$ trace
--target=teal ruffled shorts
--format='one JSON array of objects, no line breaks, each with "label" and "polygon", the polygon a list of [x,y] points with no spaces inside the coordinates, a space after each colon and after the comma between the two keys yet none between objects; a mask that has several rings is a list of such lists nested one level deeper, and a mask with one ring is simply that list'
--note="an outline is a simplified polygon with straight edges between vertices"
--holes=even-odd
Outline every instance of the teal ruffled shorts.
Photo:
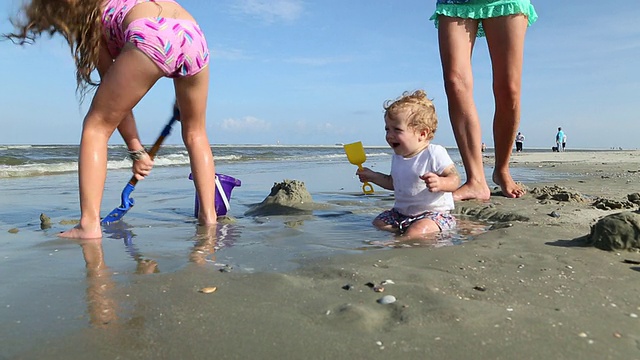
[{"label": "teal ruffled shorts", "polygon": [[[457,18],[476,19],[484,19],[519,14],[523,14],[527,17],[529,26],[537,20],[538,16],[530,0],[470,0],[466,1],[462,0],[437,0],[435,13],[431,16],[430,20],[434,20],[436,28],[438,27],[438,15]],[[485,34],[482,25],[480,21],[477,37],[483,37]]]}]

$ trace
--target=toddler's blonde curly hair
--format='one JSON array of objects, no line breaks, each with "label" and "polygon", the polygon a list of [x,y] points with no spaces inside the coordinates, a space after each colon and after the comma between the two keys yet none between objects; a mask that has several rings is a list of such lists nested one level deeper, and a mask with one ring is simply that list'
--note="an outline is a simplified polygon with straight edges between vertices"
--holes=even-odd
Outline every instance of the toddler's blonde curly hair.
[{"label": "toddler's blonde curly hair", "polygon": [[437,129],[438,122],[434,104],[431,100],[427,98],[426,92],[422,90],[417,90],[412,93],[408,92],[404,92],[400,97],[394,100],[388,100],[384,102],[385,117],[396,121],[401,120],[399,117],[402,112],[407,116],[407,126],[417,131],[428,130],[428,140],[432,140]]}]

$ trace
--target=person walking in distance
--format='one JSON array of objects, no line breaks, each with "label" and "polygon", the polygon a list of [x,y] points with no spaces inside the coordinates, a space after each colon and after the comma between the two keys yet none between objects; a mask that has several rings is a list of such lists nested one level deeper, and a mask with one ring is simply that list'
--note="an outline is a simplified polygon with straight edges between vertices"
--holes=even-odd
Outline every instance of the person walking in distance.
[{"label": "person walking in distance", "polygon": [[522,152],[523,148],[523,143],[525,139],[525,136],[520,132],[518,132],[515,139],[516,151],[517,152]]},{"label": "person walking in distance", "polygon": [[562,142],[565,141],[566,143],[566,137],[561,127],[558,127],[558,131],[556,134],[556,146],[558,150],[558,152],[564,151],[565,145],[566,144]]}]

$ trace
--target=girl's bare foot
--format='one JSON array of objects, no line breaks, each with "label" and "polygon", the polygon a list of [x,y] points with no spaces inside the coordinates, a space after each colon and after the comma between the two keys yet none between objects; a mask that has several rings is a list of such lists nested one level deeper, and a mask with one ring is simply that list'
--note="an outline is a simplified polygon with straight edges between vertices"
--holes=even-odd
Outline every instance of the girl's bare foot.
[{"label": "girl's bare foot", "polygon": [[508,198],[520,198],[525,194],[525,190],[519,185],[515,182],[508,171],[506,173],[502,172],[494,172],[492,176],[493,182],[500,186],[503,195]]},{"label": "girl's bare foot", "polygon": [[471,200],[475,199],[480,200],[489,200],[491,195],[489,187],[485,181],[479,182],[467,182],[461,186],[453,192],[453,197],[455,201]]},{"label": "girl's bare foot", "polygon": [[58,236],[63,238],[80,239],[97,239],[102,238],[102,230],[99,222],[94,226],[83,226],[82,223],[73,228],[66,231],[60,233]]},{"label": "girl's bare foot", "polygon": [[209,226],[216,225],[217,223],[217,215],[214,210],[212,213],[206,213],[202,210],[200,210],[198,218],[198,225],[205,226]]}]

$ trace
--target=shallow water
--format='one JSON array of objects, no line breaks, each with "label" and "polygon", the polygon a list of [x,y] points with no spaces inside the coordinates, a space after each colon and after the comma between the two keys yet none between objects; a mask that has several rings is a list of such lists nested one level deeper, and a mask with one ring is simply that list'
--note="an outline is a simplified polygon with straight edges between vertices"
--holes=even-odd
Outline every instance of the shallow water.
[{"label": "shallow water", "polygon": [[[193,182],[188,179],[189,169],[184,163],[184,148],[168,147],[149,178],[139,183],[132,195],[137,203],[114,228],[105,228],[104,250],[108,264],[122,273],[134,272],[140,258],[155,260],[161,272],[171,272],[185,266],[196,256],[215,266],[230,265],[237,271],[288,271],[307,259],[339,254],[406,246],[439,246],[467,241],[483,228],[483,224],[474,224],[434,243],[402,243],[391,234],[374,229],[370,223],[378,213],[391,207],[393,203],[392,193],[376,187],[375,194],[365,196],[355,175],[356,167],[348,163],[341,147],[250,147],[213,148],[219,155],[216,171],[239,179],[243,183],[232,191],[230,215],[234,222],[220,226],[215,244],[201,246],[202,235],[198,233],[193,216],[194,204]],[[0,210],[0,231],[4,232],[2,250],[6,259],[14,260],[13,266],[20,268],[34,257],[41,256],[35,251],[45,244],[61,246],[52,250],[56,256],[78,256],[77,247],[56,238],[57,233],[73,225],[61,225],[60,221],[78,219],[76,174],[52,170],[49,160],[38,165],[43,172],[55,174],[21,177],[22,171],[12,167],[14,175],[0,179],[3,206]],[[264,199],[274,184],[287,179],[302,180],[318,206],[316,210],[298,215],[252,217],[243,215],[247,210]],[[103,216],[119,205],[120,192],[130,177],[128,167],[116,168],[109,171],[102,207]],[[390,167],[390,150],[385,148],[368,149],[366,166],[385,173]],[[39,147],[34,153],[50,151],[56,153],[51,155],[39,153],[37,158],[75,161],[73,147]],[[514,177],[528,181],[547,180],[548,173],[529,169],[514,169]],[[39,213],[51,216],[54,225],[51,229],[40,230]],[[110,150],[113,165],[122,149]],[[6,234],[10,228],[18,228],[19,234]],[[450,150],[454,159],[459,159],[457,152]],[[8,267],[8,262],[2,261],[0,268]],[[209,253],[197,255],[205,247]],[[30,162],[37,162],[34,154]],[[166,159],[174,159],[167,166]]]}]

